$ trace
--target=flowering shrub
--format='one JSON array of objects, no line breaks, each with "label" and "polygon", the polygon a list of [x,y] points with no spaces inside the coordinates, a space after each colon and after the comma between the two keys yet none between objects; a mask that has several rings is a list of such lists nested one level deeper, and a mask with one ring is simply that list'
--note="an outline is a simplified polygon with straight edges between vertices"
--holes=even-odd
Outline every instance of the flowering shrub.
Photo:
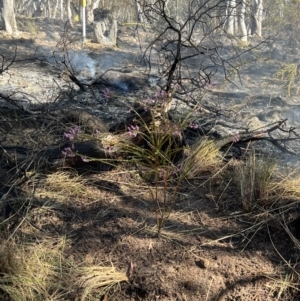
[{"label": "flowering shrub", "polygon": [[[81,134],[81,130],[79,126],[76,125],[67,130],[63,135],[67,140],[72,141]],[[71,147],[65,147],[62,151],[62,155],[65,157],[71,158],[76,156],[76,154],[74,144],[72,144]],[[86,162],[86,160],[85,156],[81,156],[82,161]]]}]

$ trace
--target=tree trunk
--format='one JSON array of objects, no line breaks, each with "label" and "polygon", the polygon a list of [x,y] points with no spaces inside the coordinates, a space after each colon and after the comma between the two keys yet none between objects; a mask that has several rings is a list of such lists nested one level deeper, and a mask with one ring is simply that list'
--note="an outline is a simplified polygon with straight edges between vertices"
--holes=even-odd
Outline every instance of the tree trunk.
[{"label": "tree trunk", "polygon": [[117,42],[117,20],[114,19],[109,33],[109,41],[112,45],[116,46]]},{"label": "tree trunk", "polygon": [[235,34],[235,12],[236,8],[235,7],[236,5],[235,0],[230,0],[229,2],[228,0],[226,11],[227,19],[226,26],[226,30],[228,34],[233,35]]},{"label": "tree trunk", "polygon": [[105,21],[95,22],[94,23],[94,41],[101,44],[106,45],[111,45],[116,46],[117,34],[117,20],[113,20],[109,31],[108,35],[105,34],[106,28],[106,26]]},{"label": "tree trunk", "polygon": [[74,27],[73,24],[72,15],[71,4],[71,0],[67,0],[67,14],[69,23],[72,28]]},{"label": "tree trunk", "polygon": [[80,19],[80,4],[77,6],[75,5],[73,1],[71,1],[71,10],[73,10],[73,13],[79,17]]},{"label": "tree trunk", "polygon": [[255,9],[256,7],[255,14],[256,27],[256,31],[255,33],[260,37],[262,37],[262,28],[263,10],[263,0],[255,0]]},{"label": "tree trunk", "polygon": [[47,0],[47,2],[45,6],[45,13],[47,18],[51,19],[51,5],[50,0]]},{"label": "tree trunk", "polygon": [[145,23],[145,17],[141,7],[138,1],[139,0],[135,0],[136,8],[137,23],[138,22],[143,23],[141,24]]},{"label": "tree trunk", "polygon": [[5,26],[5,29],[8,34],[17,34],[18,32],[17,27],[14,10],[14,1],[12,0],[3,0],[2,18],[3,18]]},{"label": "tree trunk", "polygon": [[238,18],[238,31],[240,35],[241,41],[246,42],[247,42],[248,38],[248,34],[247,32],[246,25],[245,21],[246,15],[245,1],[243,0],[240,4]]},{"label": "tree trunk", "polygon": [[56,0],[56,5],[55,3],[54,11],[52,17],[53,15],[53,19],[56,19],[56,16],[58,8],[59,0]]},{"label": "tree trunk", "polygon": [[249,26],[249,35],[257,35],[260,37],[262,37],[262,28],[263,10],[263,0],[252,0],[254,1],[252,9],[252,15]]},{"label": "tree trunk", "polygon": [[89,23],[93,23],[94,19],[94,10],[99,7],[100,0],[93,0],[95,1],[88,0],[88,1],[86,9],[87,16],[87,20]]},{"label": "tree trunk", "polygon": [[60,18],[62,21],[64,17],[64,13],[63,0],[60,0]]}]

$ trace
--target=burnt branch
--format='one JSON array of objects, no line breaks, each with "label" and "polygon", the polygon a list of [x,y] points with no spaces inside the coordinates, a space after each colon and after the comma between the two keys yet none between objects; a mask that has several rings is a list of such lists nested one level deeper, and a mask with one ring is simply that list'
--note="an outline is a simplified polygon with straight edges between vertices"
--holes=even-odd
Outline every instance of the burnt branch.
[{"label": "burnt branch", "polygon": [[8,58],[4,56],[4,55],[0,53],[0,76],[5,72],[7,72],[12,65],[16,62],[17,52],[17,47],[16,47],[13,53],[12,57]]}]

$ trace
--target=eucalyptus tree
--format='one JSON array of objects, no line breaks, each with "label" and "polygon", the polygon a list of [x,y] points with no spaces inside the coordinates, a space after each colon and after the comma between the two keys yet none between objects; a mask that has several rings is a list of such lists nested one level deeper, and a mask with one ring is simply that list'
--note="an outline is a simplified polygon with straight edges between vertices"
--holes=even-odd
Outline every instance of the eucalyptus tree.
[{"label": "eucalyptus tree", "polygon": [[18,33],[16,20],[15,16],[14,5],[14,1],[12,0],[3,0],[3,5],[1,15],[2,13],[2,18],[4,22],[6,32],[9,34],[14,34]]}]

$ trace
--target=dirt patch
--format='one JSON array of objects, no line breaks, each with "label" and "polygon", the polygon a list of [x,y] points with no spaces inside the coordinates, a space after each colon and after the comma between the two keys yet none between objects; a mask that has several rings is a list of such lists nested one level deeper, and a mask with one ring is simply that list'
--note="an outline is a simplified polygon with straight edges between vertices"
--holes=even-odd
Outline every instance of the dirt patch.
[{"label": "dirt patch", "polygon": [[[95,195],[91,198],[72,198],[56,204],[54,200],[40,199],[40,203],[50,206],[47,211],[42,210],[43,206],[38,207],[32,211],[23,230],[23,240],[28,232],[28,237],[44,235],[54,238],[65,234],[67,241],[66,257],[77,262],[112,262],[117,269],[127,274],[128,283],[123,283],[113,294],[113,300],[197,300],[275,300],[280,293],[280,281],[277,277],[281,274],[281,267],[265,227],[261,227],[258,220],[254,220],[253,216],[238,213],[233,215],[231,210],[219,210],[209,196],[205,196],[206,189],[195,189],[198,183],[190,183],[183,191],[180,199],[176,200],[176,209],[171,214],[159,236],[157,236],[153,201],[149,197],[149,191],[139,183],[133,181],[134,171],[117,170],[88,176],[88,178]],[[285,233],[272,229],[273,242],[281,252],[292,246]],[[288,289],[277,300],[292,300]],[[294,250],[294,255],[299,254],[299,250]],[[226,205],[226,199],[219,201]],[[219,195],[214,193],[214,198]],[[235,200],[235,206],[239,207]],[[295,297],[295,291],[291,293]]]}]

